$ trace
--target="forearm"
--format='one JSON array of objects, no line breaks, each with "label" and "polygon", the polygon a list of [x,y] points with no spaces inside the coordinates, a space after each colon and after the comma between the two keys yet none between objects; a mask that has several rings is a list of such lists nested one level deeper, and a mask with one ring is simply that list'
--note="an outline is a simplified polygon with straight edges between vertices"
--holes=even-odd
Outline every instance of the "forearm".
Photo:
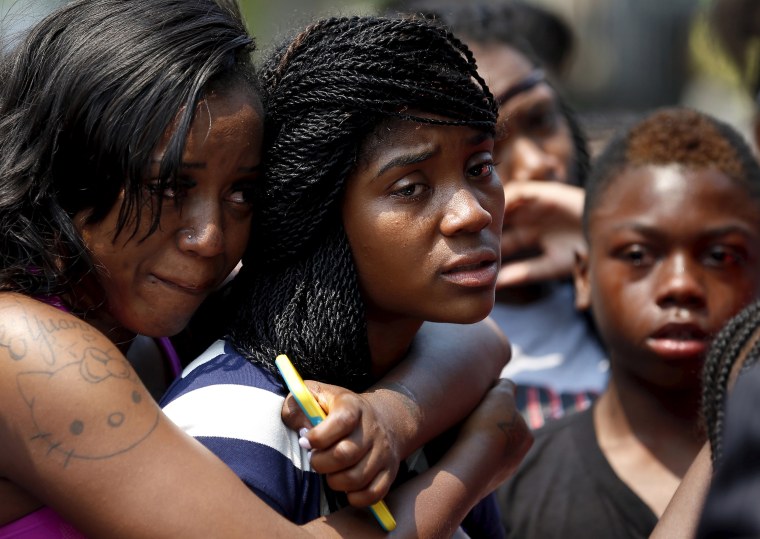
[{"label": "forearm", "polygon": [[712,465],[709,444],[705,443],[684,476],[679,486],[652,533],[650,539],[680,538],[687,539],[695,537],[702,509],[710,486],[712,475]]},{"label": "forearm", "polygon": [[510,356],[510,347],[506,338],[493,322],[488,319],[477,324],[461,325],[426,323],[418,334],[408,357],[365,394],[375,410],[385,415],[387,424],[392,425],[400,453],[405,457],[439,434],[460,422],[474,409],[497,378]]},{"label": "forearm", "polygon": [[[498,434],[503,440],[495,440],[493,435],[480,433],[458,440],[436,465],[392,491],[385,499],[397,523],[397,528],[388,536],[404,538],[450,538],[473,507],[496,486],[508,468],[511,473],[516,461],[507,446],[507,438]],[[347,508],[311,523],[305,527],[317,536],[321,536],[328,530],[334,530],[340,537],[382,537],[386,536],[368,510]]]}]

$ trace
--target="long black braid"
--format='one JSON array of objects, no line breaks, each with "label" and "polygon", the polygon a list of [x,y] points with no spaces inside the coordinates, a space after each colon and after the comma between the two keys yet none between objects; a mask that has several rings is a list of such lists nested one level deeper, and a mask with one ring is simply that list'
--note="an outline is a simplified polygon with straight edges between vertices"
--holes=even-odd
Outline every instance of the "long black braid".
[{"label": "long black braid", "polygon": [[[258,187],[251,243],[232,294],[239,303],[228,337],[237,350],[251,361],[273,370],[273,360],[278,353],[287,353],[304,376],[360,390],[371,382],[365,314],[352,255],[341,221],[341,200],[347,179],[355,167],[364,140],[388,117],[438,124],[469,126],[493,132],[497,113],[494,100],[477,70],[470,51],[449,32],[429,21],[410,18],[351,17],[325,19],[307,28],[267,60],[261,71],[263,97],[267,115],[265,126],[265,179]],[[434,114],[442,119],[420,118],[420,113]]]},{"label": "long black braid", "polygon": [[702,415],[711,449],[713,464],[717,465],[722,459],[723,424],[730,374],[738,359],[745,358],[741,368],[741,372],[756,362],[760,356],[760,302],[755,302],[747,307],[728,322],[715,338],[705,362],[703,374]]}]

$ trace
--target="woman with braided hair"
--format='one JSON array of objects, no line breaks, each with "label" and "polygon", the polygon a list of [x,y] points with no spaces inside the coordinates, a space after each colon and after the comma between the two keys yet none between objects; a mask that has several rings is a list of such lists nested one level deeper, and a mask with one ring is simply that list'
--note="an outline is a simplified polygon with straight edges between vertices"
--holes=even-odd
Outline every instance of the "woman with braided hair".
[{"label": "woman with braided hair", "polygon": [[[254,491],[292,521],[310,521],[341,506],[343,491],[352,505],[368,505],[386,491],[397,470],[381,470],[371,458],[365,462],[368,478],[373,476],[373,498],[349,488],[348,478],[326,465],[320,451],[305,452],[315,444],[310,432],[300,440],[280,425],[278,414],[270,412],[255,433],[242,428],[258,410],[268,409],[287,393],[273,364],[276,355],[286,353],[305,377],[362,391],[400,361],[425,321],[469,324],[485,318],[493,306],[504,195],[492,160],[496,105],[467,48],[443,28],[423,20],[355,17],[324,19],[305,29],[266,61],[261,74],[263,99],[267,112],[265,127],[265,180],[258,183],[254,198],[257,217],[243,267],[232,288],[237,307],[227,335],[189,366],[162,401],[165,412],[229,464]],[[402,534],[422,537],[452,534],[472,508],[512,471],[503,454],[508,450],[522,454],[530,443],[511,444],[498,423],[523,424],[516,413],[461,430],[453,447],[425,455],[432,472],[448,462],[458,470],[457,486],[446,480],[432,482],[412,504],[390,504]],[[478,537],[502,535],[493,504],[480,504],[466,528]],[[419,513],[430,502],[446,516],[438,522],[423,522]],[[435,406],[448,406],[446,394]],[[315,471],[326,473],[326,486]],[[413,488],[409,481],[398,488]]]},{"label": "woman with braided hair", "polygon": [[[606,386],[608,379],[608,360],[589,317],[575,309],[571,276],[576,252],[586,249],[580,226],[584,194],[583,188],[590,165],[587,143],[573,112],[552,83],[550,74],[533,49],[535,35],[527,35],[528,21],[536,15],[535,6],[519,2],[503,2],[440,0],[399,0],[391,2],[391,9],[422,13],[443,23],[472,50],[481,74],[496,98],[499,108],[494,154],[506,201],[501,243],[502,264],[497,282],[496,303],[490,317],[510,336],[513,357],[501,375],[515,381],[518,406],[532,430],[563,416],[588,408]],[[547,322],[552,325],[552,332],[545,332]]]},{"label": "woman with braided hair", "polygon": [[[273,537],[334,536],[345,529],[366,537],[380,532],[375,522],[363,522],[349,509],[303,529],[281,517],[247,489],[223,462],[167,420],[131,365],[137,341],[161,340],[168,359],[177,359],[169,343],[237,264],[246,246],[253,214],[250,195],[260,176],[263,111],[250,56],[254,43],[233,8],[223,9],[213,0],[77,0],[63,5],[33,27],[0,62],[0,261],[0,537],[123,537]],[[446,336],[452,350],[430,342],[430,333],[399,370],[389,374],[384,381],[402,380],[412,397],[383,389],[360,397],[340,388],[322,388],[336,409],[311,437],[359,424],[358,412],[378,418],[377,423],[401,422],[393,442],[433,426],[451,409],[420,415],[418,403],[441,391],[424,380],[431,364],[444,364],[442,379],[449,388],[462,368],[450,365],[472,355]],[[468,421],[471,428],[509,408],[509,392],[491,391]],[[464,392],[462,415],[469,412],[493,382],[483,375],[469,377],[474,389]],[[471,344],[486,336],[494,352],[505,343],[489,330],[465,334]],[[350,471],[357,460],[325,450],[321,456]],[[414,359],[423,349],[433,357],[429,362]],[[485,365],[482,371],[496,374],[502,365]],[[456,471],[443,464],[440,473]],[[439,520],[446,514],[428,511]]]}]

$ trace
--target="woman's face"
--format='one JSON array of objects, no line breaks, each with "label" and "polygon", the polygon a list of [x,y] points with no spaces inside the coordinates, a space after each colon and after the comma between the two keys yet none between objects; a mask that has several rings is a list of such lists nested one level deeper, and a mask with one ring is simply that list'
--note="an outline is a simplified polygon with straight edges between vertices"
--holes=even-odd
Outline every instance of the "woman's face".
[{"label": "woman's face", "polygon": [[487,316],[493,306],[495,281],[498,269],[500,236],[504,204],[503,190],[493,167],[493,140],[491,135],[469,127],[441,126],[402,120],[391,120],[381,125],[364,144],[357,168],[348,181],[343,206],[343,221],[357,268],[368,319],[385,320],[404,319],[460,323],[474,322]]},{"label": "woman's face", "polygon": [[212,93],[197,106],[178,174],[177,189],[156,190],[159,166],[171,134],[170,130],[154,152],[151,172],[143,182],[144,195],[155,202],[163,196],[160,227],[146,238],[151,222],[151,211],[143,211],[136,234],[132,235],[134,224],[129,224],[117,236],[115,231],[123,194],[106,217],[98,223],[84,225],[86,213],[78,214],[76,221],[96,264],[98,284],[105,298],[105,309],[99,309],[99,316],[115,327],[150,336],[171,336],[182,330],[202,302],[230,273],[241,258],[248,240],[252,213],[248,195],[259,174],[262,138],[262,115],[259,99],[247,90],[233,88],[224,93]]},{"label": "woman's face", "polygon": [[499,120],[494,155],[502,182],[537,180],[568,182],[576,182],[574,165],[575,155],[573,139],[567,120],[563,114],[555,90],[538,76],[539,72],[528,58],[515,49],[507,45],[494,43],[487,45],[472,44],[471,49],[478,63],[478,71],[485,80],[499,105]]}]

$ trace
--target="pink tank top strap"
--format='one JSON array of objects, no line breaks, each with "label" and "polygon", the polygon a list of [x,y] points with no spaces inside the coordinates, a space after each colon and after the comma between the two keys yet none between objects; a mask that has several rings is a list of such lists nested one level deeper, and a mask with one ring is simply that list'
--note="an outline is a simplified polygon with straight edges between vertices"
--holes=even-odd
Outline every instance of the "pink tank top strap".
[{"label": "pink tank top strap", "polygon": [[27,515],[0,527],[0,539],[35,539],[39,538],[52,539],[85,539],[85,536],[78,531],[70,524],[59,516],[55,511],[48,507],[43,507]]}]

